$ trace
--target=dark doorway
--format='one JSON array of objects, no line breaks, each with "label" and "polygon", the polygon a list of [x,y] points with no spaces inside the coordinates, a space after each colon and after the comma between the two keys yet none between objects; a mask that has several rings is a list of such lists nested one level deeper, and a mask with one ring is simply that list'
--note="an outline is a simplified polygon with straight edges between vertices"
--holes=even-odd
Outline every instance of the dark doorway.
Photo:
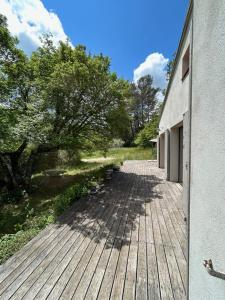
[{"label": "dark doorway", "polygon": [[178,182],[182,183],[183,181],[183,126],[181,127],[179,127],[179,162],[178,169],[179,167],[178,174]]}]

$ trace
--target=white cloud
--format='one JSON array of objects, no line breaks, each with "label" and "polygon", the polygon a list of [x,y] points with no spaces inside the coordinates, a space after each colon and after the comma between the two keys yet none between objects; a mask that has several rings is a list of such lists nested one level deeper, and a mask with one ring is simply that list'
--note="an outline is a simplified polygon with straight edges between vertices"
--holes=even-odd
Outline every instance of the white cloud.
[{"label": "white cloud", "polygon": [[161,103],[161,101],[162,103],[165,97],[163,93],[161,92],[163,91],[159,91],[156,95],[156,97],[157,101]]},{"label": "white cloud", "polygon": [[56,14],[47,10],[44,6],[41,0],[0,0],[0,13],[6,16],[8,20],[8,26],[11,33],[19,38],[20,42],[19,46],[27,53],[30,53],[37,48],[40,44],[40,38],[43,34],[48,33],[52,33],[54,43],[57,44],[61,40],[65,41],[67,37],[63,29],[63,27],[59,18]]},{"label": "white cloud", "polygon": [[134,76],[133,78],[135,83],[141,77],[150,74],[153,78],[153,85],[162,89],[165,89],[167,84],[166,77],[166,66],[169,60],[169,59],[165,58],[162,54],[156,52],[151,54],[146,58],[144,62],[139,65],[134,71]]}]

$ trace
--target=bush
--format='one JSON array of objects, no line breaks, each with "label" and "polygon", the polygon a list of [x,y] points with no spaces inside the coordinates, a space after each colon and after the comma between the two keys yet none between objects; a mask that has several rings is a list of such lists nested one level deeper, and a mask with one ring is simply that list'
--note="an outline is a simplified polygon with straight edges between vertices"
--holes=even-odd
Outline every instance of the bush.
[{"label": "bush", "polygon": [[69,166],[77,164],[80,160],[80,155],[78,151],[76,150],[61,150],[57,151],[53,151],[53,152],[39,154],[36,159],[35,168],[35,172],[40,172],[49,169],[55,169],[55,168],[69,165]]},{"label": "bush", "polygon": [[32,228],[30,229],[25,231],[23,230],[19,231],[15,234],[7,234],[0,238],[0,264],[4,262],[5,261],[23,246],[36,235],[41,231],[37,228]]},{"label": "bush", "polygon": [[22,199],[24,195],[22,191],[18,189],[18,190],[12,192],[8,192],[2,193],[0,195],[0,204],[7,203],[14,203]]},{"label": "bush", "polygon": [[110,148],[119,148],[123,147],[124,143],[125,142],[121,139],[113,139],[111,143],[110,144]]},{"label": "bush", "polygon": [[58,216],[64,212],[73,202],[84,196],[88,194],[88,185],[83,183],[81,184],[76,184],[67,189],[65,192],[56,197],[54,205],[54,211],[56,216]]},{"label": "bush", "polygon": [[67,165],[72,166],[78,164],[80,161],[80,154],[78,150],[61,150],[59,151],[58,152],[58,164],[59,166],[63,166]]},{"label": "bush", "polygon": [[146,124],[144,128],[138,133],[135,140],[135,144],[142,147],[147,147],[152,146],[152,142],[150,140],[154,138],[158,135],[158,131],[159,117],[158,115],[154,115],[150,123]]}]

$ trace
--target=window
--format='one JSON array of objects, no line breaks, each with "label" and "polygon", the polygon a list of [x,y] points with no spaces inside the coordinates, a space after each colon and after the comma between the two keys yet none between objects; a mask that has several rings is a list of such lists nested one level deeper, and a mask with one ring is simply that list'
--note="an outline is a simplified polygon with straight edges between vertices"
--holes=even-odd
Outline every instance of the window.
[{"label": "window", "polygon": [[183,57],[182,64],[182,80],[184,80],[187,75],[189,71],[189,67],[190,51],[190,47],[189,45]]}]

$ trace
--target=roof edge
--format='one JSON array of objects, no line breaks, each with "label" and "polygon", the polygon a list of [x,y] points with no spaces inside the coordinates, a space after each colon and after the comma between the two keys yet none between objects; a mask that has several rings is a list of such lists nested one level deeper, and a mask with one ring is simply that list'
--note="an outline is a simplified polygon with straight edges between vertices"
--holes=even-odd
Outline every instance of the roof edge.
[{"label": "roof edge", "polygon": [[189,25],[192,14],[193,6],[193,1],[195,0],[190,0],[190,1],[186,16],[182,32],[178,47],[175,59],[174,64],[169,81],[166,91],[165,97],[164,98],[163,105],[160,117],[160,122],[168,96],[172,83],[175,73],[178,63],[179,58],[181,53],[181,48],[182,50],[183,43],[186,37],[187,30]]}]

